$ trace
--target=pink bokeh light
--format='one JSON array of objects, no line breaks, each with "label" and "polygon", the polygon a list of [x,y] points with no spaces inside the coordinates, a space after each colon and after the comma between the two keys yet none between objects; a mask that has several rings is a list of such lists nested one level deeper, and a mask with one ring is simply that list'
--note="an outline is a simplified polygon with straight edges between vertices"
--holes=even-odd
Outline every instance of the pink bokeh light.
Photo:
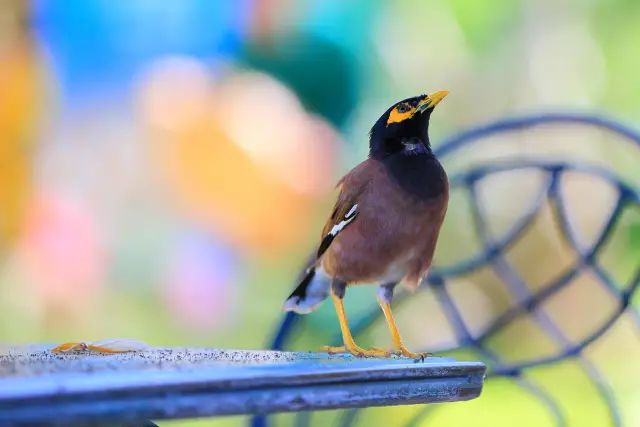
[{"label": "pink bokeh light", "polygon": [[236,273],[236,261],[227,248],[207,236],[201,235],[187,234],[181,238],[175,248],[174,253],[170,256],[163,294],[165,302],[170,311],[181,325],[190,330],[200,330],[207,331],[225,326],[232,313],[233,302],[235,295],[233,286]]},{"label": "pink bokeh light", "polygon": [[106,267],[106,256],[103,239],[93,214],[84,206],[78,202],[53,194],[42,194],[35,197],[27,207],[24,230],[21,240],[19,253],[26,276],[33,285],[36,296],[42,299],[46,306],[54,306],[66,309],[85,305],[99,295],[103,284]]}]

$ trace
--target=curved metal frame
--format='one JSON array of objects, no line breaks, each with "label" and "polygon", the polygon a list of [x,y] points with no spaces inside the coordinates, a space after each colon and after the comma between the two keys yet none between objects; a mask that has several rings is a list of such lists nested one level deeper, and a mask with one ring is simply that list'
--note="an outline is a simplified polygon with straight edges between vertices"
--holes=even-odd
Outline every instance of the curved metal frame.
[{"label": "curved metal frame", "polygon": [[[627,311],[640,327],[640,317],[637,310],[630,306],[631,298],[640,285],[640,265],[629,283],[624,286],[618,284],[597,262],[597,255],[606,242],[622,213],[629,205],[640,206],[640,191],[623,182],[613,173],[605,169],[573,162],[536,160],[484,164],[451,177],[452,187],[461,186],[469,192],[474,229],[484,246],[479,254],[450,266],[434,268],[427,279],[428,285],[421,288],[433,290],[456,335],[457,346],[442,351],[465,348],[475,351],[489,366],[489,378],[499,376],[512,378],[525,390],[544,404],[550,412],[557,426],[566,426],[566,421],[560,409],[552,397],[534,381],[524,375],[529,368],[551,364],[570,358],[575,359],[594,384],[607,406],[612,425],[621,427],[621,417],[615,397],[605,379],[594,364],[585,356],[583,350],[599,338]],[[534,293],[529,290],[525,282],[505,257],[504,252],[523,235],[546,201],[549,201],[563,237],[577,258],[577,262]],[[572,343],[539,306],[584,271],[592,272],[606,290],[618,301],[618,306],[606,321],[578,343]],[[540,170],[546,174],[547,180],[531,206],[509,230],[498,238],[493,238],[488,230],[477,195],[477,184],[490,174],[525,168]],[[618,192],[617,201],[609,217],[592,244],[582,247],[567,214],[566,205],[558,184],[564,173],[576,171],[596,176],[611,184]],[[447,281],[488,265],[507,287],[517,303],[500,315],[487,327],[475,336],[468,330],[458,307],[448,292]],[[587,114],[550,113],[497,121],[451,137],[434,151],[442,159],[478,140],[492,135],[551,124],[573,124],[593,126],[618,134],[640,148],[640,133],[614,120]],[[530,315],[562,349],[554,355],[512,364],[505,362],[485,345],[486,341],[521,316]],[[272,349],[282,349],[300,319],[296,314],[289,313],[283,319],[271,343]],[[377,305],[353,322],[353,335],[362,333],[381,317]],[[361,410],[347,410],[339,420],[340,425],[352,426]],[[407,425],[415,425],[434,411],[429,405],[419,412]],[[305,426],[311,423],[311,414],[299,415],[296,425]],[[395,305],[402,305],[408,295],[400,293],[394,301]],[[253,419],[253,426],[265,425],[265,419],[258,417]]]}]

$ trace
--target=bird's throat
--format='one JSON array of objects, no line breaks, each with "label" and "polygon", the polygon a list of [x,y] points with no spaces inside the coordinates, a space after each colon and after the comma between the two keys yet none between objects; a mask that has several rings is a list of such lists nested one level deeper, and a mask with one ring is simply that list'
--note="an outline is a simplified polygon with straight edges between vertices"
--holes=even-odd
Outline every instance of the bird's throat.
[{"label": "bird's throat", "polygon": [[425,200],[440,196],[445,190],[447,183],[447,177],[445,172],[441,165],[433,153],[423,144],[424,149],[415,150],[408,154],[403,151],[389,156],[382,160],[385,166],[392,178],[403,190],[417,198]]},{"label": "bird's throat", "polygon": [[409,156],[421,155],[422,154],[427,154],[431,151],[428,145],[418,138],[412,138],[401,142],[402,146],[402,154]]}]

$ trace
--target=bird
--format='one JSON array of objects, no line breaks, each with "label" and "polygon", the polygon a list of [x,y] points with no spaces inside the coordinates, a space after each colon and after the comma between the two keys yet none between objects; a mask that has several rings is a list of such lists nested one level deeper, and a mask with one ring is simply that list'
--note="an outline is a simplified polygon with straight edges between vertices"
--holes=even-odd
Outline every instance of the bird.
[{"label": "bird", "polygon": [[[312,313],[328,296],[333,302],[341,330],[343,346],[323,348],[330,353],[346,352],[358,357],[388,357],[392,354],[422,360],[429,353],[415,353],[405,346],[392,312],[391,304],[395,288],[400,283],[411,290],[416,290],[430,269],[440,230],[448,207],[449,189],[447,174],[432,149],[428,131],[431,114],[449,92],[442,90],[405,99],[394,104],[383,113],[369,132],[369,156],[340,179],[337,186],[339,193],[332,212],[323,229],[317,251],[301,276],[301,280],[285,301],[283,309],[300,314]],[[366,349],[357,345],[350,330],[344,304],[345,292],[349,287],[366,284],[378,286],[377,299],[389,329],[394,347],[393,352],[374,347]]]}]

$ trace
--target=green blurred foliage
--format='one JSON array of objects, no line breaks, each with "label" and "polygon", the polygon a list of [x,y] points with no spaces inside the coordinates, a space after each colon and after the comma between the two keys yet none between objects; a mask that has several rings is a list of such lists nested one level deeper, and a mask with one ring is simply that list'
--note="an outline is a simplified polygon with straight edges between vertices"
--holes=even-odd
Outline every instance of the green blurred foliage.
[{"label": "green blurred foliage", "polygon": [[284,83],[294,91],[308,110],[324,117],[336,126],[342,127],[356,104],[359,84],[355,72],[352,58],[337,44],[309,33],[294,32],[276,36],[275,39],[255,42],[246,46],[244,60],[246,66],[269,73]]},{"label": "green blurred foliage", "polygon": [[480,62],[485,55],[495,50],[498,46],[506,41],[505,34],[511,33],[519,23],[521,16],[523,3],[518,1],[504,0],[488,0],[484,1],[464,0],[452,0],[448,3],[465,37],[465,40]]}]

